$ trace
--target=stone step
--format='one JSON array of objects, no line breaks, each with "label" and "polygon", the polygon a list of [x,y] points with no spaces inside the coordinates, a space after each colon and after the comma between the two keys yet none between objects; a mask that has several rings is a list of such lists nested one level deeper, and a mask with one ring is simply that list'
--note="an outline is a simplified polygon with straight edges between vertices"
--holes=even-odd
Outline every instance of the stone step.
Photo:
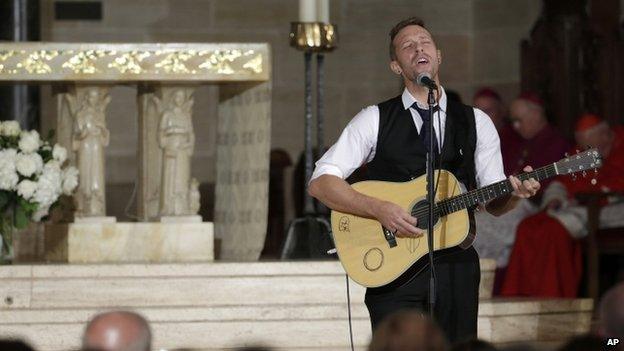
[{"label": "stone step", "polygon": [[[304,262],[215,263],[87,265],[24,265],[8,266],[0,268],[0,308],[26,308],[103,307],[113,304],[120,306],[178,306],[247,305],[289,303],[333,303],[346,300],[346,278],[341,265],[336,261],[310,261]],[[481,298],[489,298],[493,274],[489,262],[484,261]],[[351,281],[351,293],[354,300],[363,300],[365,289]],[[149,289],[149,294],[144,293]]]},{"label": "stone step", "polygon": [[[106,309],[127,308],[143,313],[154,327],[155,348],[166,349],[175,348],[218,349],[252,343],[262,343],[280,348],[302,350],[310,349],[343,350],[349,346],[348,316],[345,277],[340,263],[333,261],[317,262],[204,263],[182,264],[64,265],[0,266],[0,337],[15,336],[26,338],[41,351],[77,348],[84,325],[96,313]],[[536,341],[558,340],[588,330],[591,317],[592,301],[588,299],[566,300],[489,299],[481,298],[479,319],[479,336],[493,342]],[[365,349],[371,334],[367,310],[363,303],[364,289],[351,281],[349,286],[351,294],[354,338],[357,349]]]}]

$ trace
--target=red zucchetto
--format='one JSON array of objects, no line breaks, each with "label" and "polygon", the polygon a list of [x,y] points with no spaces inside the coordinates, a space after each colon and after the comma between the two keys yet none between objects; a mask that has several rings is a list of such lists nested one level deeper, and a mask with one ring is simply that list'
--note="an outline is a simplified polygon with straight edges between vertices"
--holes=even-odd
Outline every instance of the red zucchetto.
[{"label": "red zucchetto", "polygon": [[603,122],[601,118],[594,114],[586,113],[588,114],[583,114],[577,121],[575,127],[575,131],[578,132],[582,132],[592,128]]},{"label": "red zucchetto", "polygon": [[502,98],[501,97],[494,89],[487,87],[483,87],[476,92],[473,98],[474,101],[478,98],[483,97],[487,97],[492,98],[500,102],[502,102]]},{"label": "red zucchetto", "polygon": [[545,107],[543,101],[538,95],[534,93],[529,91],[526,91],[521,93],[518,97],[518,99],[525,100],[541,107]]}]

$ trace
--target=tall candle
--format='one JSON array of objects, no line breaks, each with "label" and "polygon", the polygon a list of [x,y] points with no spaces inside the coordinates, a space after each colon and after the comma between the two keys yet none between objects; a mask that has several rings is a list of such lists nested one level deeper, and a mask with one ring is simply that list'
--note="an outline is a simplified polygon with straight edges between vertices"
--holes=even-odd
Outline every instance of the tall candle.
[{"label": "tall candle", "polygon": [[299,18],[300,22],[315,22],[317,14],[317,5],[316,0],[299,0]]},{"label": "tall candle", "polygon": [[318,0],[317,5],[317,21],[319,22],[326,23],[330,23],[329,16],[329,0]]}]

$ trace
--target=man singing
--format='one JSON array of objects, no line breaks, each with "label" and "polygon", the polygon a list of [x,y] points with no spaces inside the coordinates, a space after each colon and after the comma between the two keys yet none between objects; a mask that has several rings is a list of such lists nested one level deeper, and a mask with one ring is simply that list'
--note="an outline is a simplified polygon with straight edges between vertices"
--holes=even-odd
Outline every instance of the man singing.
[{"label": "man singing", "polygon": [[[435,166],[450,171],[468,188],[481,187],[505,179],[498,135],[490,118],[481,111],[447,99],[439,80],[438,71],[443,58],[431,35],[419,18],[409,18],[395,25],[390,32],[390,70],[403,78],[405,89],[401,95],[364,109],[354,117],[344,130],[339,139],[317,163],[308,189],[309,193],[332,209],[376,220],[401,238],[422,236],[424,232],[416,227],[416,219],[403,208],[393,203],[367,196],[354,190],[344,179],[363,164],[367,162],[367,179],[372,180],[406,182],[426,173],[426,158],[429,138],[434,137],[434,154],[440,153]],[[478,290],[480,275],[478,256],[471,246],[468,250],[436,258],[437,291],[435,310],[435,318],[451,341],[475,337],[477,332]],[[406,284],[392,289],[368,288],[365,300],[374,329],[385,316],[401,309],[410,308],[426,310],[428,294],[429,269],[425,269]],[[514,189],[511,195],[489,202],[486,207],[491,214],[500,215],[513,208],[519,199],[533,196],[539,188],[539,183],[533,179],[522,182],[514,177],[509,177]],[[427,103],[428,89],[417,84],[417,76],[422,73],[427,73],[439,88],[435,93],[434,134],[429,136],[426,129],[428,116]]]}]

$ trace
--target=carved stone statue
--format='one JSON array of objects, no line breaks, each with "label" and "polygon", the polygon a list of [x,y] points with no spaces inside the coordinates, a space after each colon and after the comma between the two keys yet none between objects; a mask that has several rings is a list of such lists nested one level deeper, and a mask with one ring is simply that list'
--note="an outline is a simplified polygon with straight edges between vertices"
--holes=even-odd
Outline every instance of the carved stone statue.
[{"label": "carved stone statue", "polygon": [[201,203],[200,200],[199,183],[196,178],[192,178],[191,181],[189,189],[189,202],[190,214],[196,214],[199,212]]},{"label": "carved stone statue", "polygon": [[104,148],[109,145],[109,133],[105,124],[105,108],[110,101],[110,97],[104,88],[90,87],[82,94],[73,95],[69,94],[66,97],[73,119],[72,148],[76,153],[76,161],[79,172],[79,184],[76,196],[76,203],[77,207],[76,214],[79,217],[105,216],[106,209],[105,194]]},{"label": "carved stone statue", "polygon": [[189,193],[190,185],[190,169],[195,140],[191,118],[192,98],[182,89],[177,89],[170,94],[168,103],[163,109],[161,100],[155,99],[156,104],[162,113],[158,129],[158,143],[162,151],[162,170],[161,177],[160,216],[175,216],[191,214]]}]

